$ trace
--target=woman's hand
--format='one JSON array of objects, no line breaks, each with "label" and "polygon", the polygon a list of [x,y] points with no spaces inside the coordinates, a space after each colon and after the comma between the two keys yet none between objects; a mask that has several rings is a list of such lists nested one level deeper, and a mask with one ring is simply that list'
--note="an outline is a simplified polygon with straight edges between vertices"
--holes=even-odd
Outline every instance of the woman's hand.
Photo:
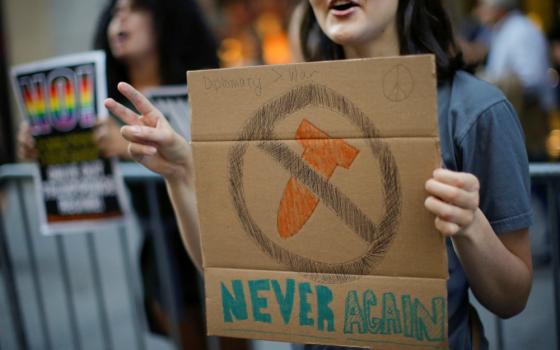
[{"label": "woman's hand", "polygon": [[17,138],[17,154],[19,159],[25,161],[32,161],[36,160],[38,156],[38,152],[35,141],[31,133],[31,129],[28,122],[24,121],[20,125]]},{"label": "woman's hand", "polygon": [[108,117],[106,118],[99,118],[94,128],[94,134],[93,132],[94,139],[102,155],[106,157],[111,157],[115,156],[126,159],[130,159],[130,156],[128,152],[128,141],[124,139],[120,132],[120,127],[112,118]]},{"label": "woman's hand", "polygon": [[178,134],[174,131],[160,111],[151,104],[148,99],[130,85],[122,82],[118,84],[118,89],[135,107],[139,111],[140,115],[111,99],[105,100],[105,106],[128,125],[121,127],[121,133],[124,138],[129,141],[128,152],[132,158],[149,169],[162,175],[167,181],[184,180],[190,183],[193,177],[193,170],[192,151],[190,145]]},{"label": "woman's hand", "polygon": [[450,237],[456,254],[466,275],[472,290],[480,302],[492,312],[504,318],[510,317],[520,312],[525,307],[531,287],[532,271],[530,246],[527,229],[505,232],[497,235],[483,212],[479,208],[479,193],[480,185],[478,179],[472,174],[451,171],[443,169],[434,170],[432,179],[427,181],[425,187],[429,195],[425,202],[425,207],[432,213],[436,215],[435,226],[445,236]]},{"label": "woman's hand", "polygon": [[425,202],[425,207],[436,216],[435,221],[435,227],[445,236],[459,236],[468,234],[468,230],[474,221],[479,205],[479,191],[480,187],[478,179],[473,174],[456,172],[444,169],[438,169],[433,172],[433,177],[426,182],[425,187],[429,195]]},{"label": "woman's hand", "polygon": [[160,174],[165,178],[168,191],[177,219],[178,224],[184,244],[197,269],[202,270],[202,257],[200,244],[199,223],[194,185],[192,150],[189,144],[178,134],[171,127],[163,115],[144,96],[127,83],[119,83],[118,89],[125,97],[129,99],[138,111],[140,115],[111,99],[105,100],[105,105],[112,113],[120,118],[128,125],[121,128],[121,132],[125,139],[130,142],[128,150],[132,158],[149,169]]}]

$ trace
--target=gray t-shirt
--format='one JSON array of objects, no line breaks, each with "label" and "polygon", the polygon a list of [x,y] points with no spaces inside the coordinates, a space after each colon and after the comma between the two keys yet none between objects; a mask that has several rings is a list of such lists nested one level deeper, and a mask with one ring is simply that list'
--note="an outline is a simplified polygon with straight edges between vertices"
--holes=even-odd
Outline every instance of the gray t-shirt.
[{"label": "gray t-shirt", "polygon": [[[440,141],[443,164],[447,169],[474,174],[480,181],[480,207],[497,235],[530,227],[531,221],[530,192],[527,155],[525,149],[523,132],[516,114],[511,105],[497,88],[464,72],[458,72],[452,81],[438,87],[438,117]],[[472,348],[469,321],[468,283],[464,271],[448,239],[449,279],[447,285],[448,289],[449,347],[453,350],[466,350]],[[327,346],[315,346],[307,345],[306,350],[338,350],[346,348]],[[488,349],[488,343],[483,335],[480,349]]]}]

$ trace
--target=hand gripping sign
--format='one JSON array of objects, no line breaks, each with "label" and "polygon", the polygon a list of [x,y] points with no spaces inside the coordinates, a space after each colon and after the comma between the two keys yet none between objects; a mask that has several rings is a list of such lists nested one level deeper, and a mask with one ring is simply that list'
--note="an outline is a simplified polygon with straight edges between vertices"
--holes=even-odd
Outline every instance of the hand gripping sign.
[{"label": "hand gripping sign", "polygon": [[[447,348],[446,282],[447,270],[443,238],[433,229],[433,218],[423,209],[425,181],[440,163],[436,119],[436,83],[433,57],[423,56],[392,59],[363,60],[189,72],[188,79],[194,119],[192,124],[198,208],[200,217],[209,334],[293,342],[371,347],[382,349],[419,348]],[[259,90],[247,82],[259,82]]]}]

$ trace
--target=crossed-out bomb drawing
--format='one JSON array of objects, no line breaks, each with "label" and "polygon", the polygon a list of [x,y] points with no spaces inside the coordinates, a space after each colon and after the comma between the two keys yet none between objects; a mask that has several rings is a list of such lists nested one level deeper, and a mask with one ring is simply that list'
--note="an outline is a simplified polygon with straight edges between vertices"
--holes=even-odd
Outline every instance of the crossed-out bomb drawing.
[{"label": "crossed-out bomb drawing", "polygon": [[[260,107],[248,121],[229,152],[229,190],[236,213],[245,231],[263,252],[279,263],[297,272],[317,274],[329,274],[334,282],[346,281],[353,276],[367,274],[384,255],[393,239],[399,222],[401,207],[401,189],[397,165],[389,148],[379,137],[379,132],[367,116],[347,98],[328,87],[314,83],[297,87]],[[330,263],[318,261],[289,251],[269,238],[261,229],[248,210],[243,187],[244,157],[251,141],[257,141],[257,147],[271,157],[291,175],[280,204],[278,216],[278,234],[285,239],[297,234],[312,214],[319,201],[325,205],[369,246],[366,253],[344,263]],[[376,224],[339,189],[328,181],[337,166],[349,168],[359,151],[342,140],[331,140],[326,133],[304,119],[296,133],[296,139],[305,149],[301,157],[283,143],[272,139],[276,125],[296,112],[309,106],[325,108],[336,113],[356,127],[366,141],[371,154],[377,161],[382,175],[381,182],[385,211],[380,221]],[[300,204],[294,209],[295,201]]]}]

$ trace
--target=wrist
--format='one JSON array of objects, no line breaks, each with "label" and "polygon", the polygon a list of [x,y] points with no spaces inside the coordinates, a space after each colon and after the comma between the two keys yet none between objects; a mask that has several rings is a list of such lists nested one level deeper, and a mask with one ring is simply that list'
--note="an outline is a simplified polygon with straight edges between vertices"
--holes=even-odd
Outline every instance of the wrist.
[{"label": "wrist", "polygon": [[486,231],[484,226],[489,224],[481,210],[478,207],[474,213],[473,221],[469,225],[462,228],[457,234],[453,235],[452,239],[457,242],[467,242],[471,244],[476,244],[476,242],[480,241],[482,237]]},{"label": "wrist", "polygon": [[170,168],[162,174],[166,181],[171,184],[194,186],[194,167],[191,147],[187,141],[176,133],[174,133],[174,140],[171,146],[162,154],[167,160]]},{"label": "wrist", "polygon": [[192,166],[189,165],[187,160],[186,162],[180,162],[175,164],[164,174],[162,174],[166,182],[169,186],[176,187],[185,187],[194,188],[194,174],[192,170]]}]

